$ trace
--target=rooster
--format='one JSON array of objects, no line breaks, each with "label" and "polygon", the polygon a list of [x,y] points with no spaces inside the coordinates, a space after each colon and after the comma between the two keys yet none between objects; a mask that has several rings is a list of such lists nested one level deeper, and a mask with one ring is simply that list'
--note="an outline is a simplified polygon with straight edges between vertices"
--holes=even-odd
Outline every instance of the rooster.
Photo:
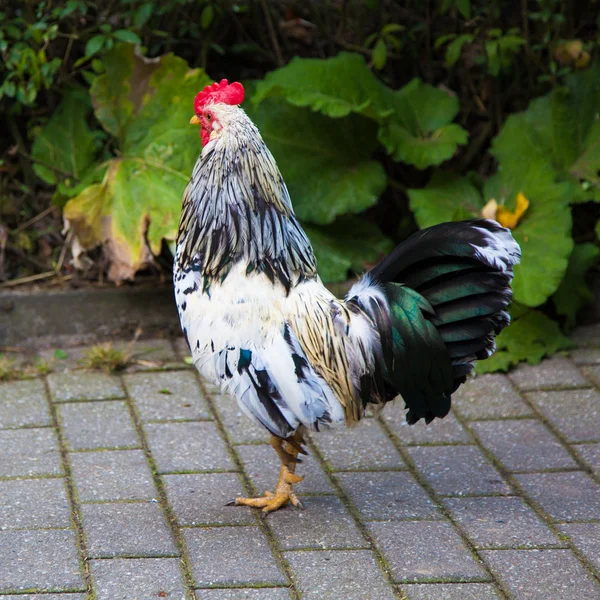
[{"label": "rooster", "polygon": [[286,185],[259,132],[240,106],[244,96],[242,84],[223,81],[207,86],[195,98],[192,124],[200,125],[203,148],[183,197],[174,268],[175,297],[181,322],[196,368],[204,377],[235,397],[242,413],[271,433],[271,444],[282,463],[275,491],[256,498],[236,497],[234,504],[261,508],[266,514],[288,504],[301,506],[292,486],[303,479],[294,473],[299,454],[306,454],[304,433],[358,423],[368,406],[377,409],[401,395],[408,410],[406,417],[409,424],[441,418],[449,412],[452,394],[465,380],[476,360],[488,358],[495,350],[495,335],[508,325],[513,267],[520,259],[520,249],[508,229],[485,219],[440,224],[412,235],[355,284],[343,300],[337,298],[321,283],[312,247],[294,213]]}]

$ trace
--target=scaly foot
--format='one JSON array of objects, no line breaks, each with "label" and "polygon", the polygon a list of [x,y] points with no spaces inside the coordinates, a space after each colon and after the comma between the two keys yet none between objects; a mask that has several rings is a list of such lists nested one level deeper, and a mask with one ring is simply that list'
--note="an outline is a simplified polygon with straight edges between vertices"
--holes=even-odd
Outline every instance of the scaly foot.
[{"label": "scaly foot", "polygon": [[237,497],[232,503],[237,506],[248,506],[256,508],[262,508],[263,513],[267,514],[276,510],[290,503],[295,507],[302,508],[302,504],[293,492],[292,485],[301,482],[304,477],[296,475],[290,471],[286,466],[282,466],[279,480],[274,493],[266,490],[262,497],[252,498]]}]

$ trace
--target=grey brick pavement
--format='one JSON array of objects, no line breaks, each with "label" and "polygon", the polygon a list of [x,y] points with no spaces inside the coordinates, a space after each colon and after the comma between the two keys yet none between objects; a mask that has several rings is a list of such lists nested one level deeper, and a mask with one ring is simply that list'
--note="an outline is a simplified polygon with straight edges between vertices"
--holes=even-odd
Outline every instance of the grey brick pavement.
[{"label": "grey brick pavement", "polygon": [[[387,407],[381,417],[365,419],[357,429],[313,435],[299,472],[307,478],[296,487],[306,509],[285,509],[262,520],[252,509],[225,506],[235,495],[272,489],[278,475],[278,460],[264,432],[250,423],[232,401],[204,382],[182,360],[186,345],[181,339],[140,341],[134,347],[135,364],[120,376],[71,368],[76,359],[62,361],[53,373],[34,380],[0,383],[0,600],[375,600],[600,599],[600,327],[577,331],[580,346],[570,357],[558,356],[535,367],[524,365],[507,375],[485,375],[469,381],[454,397],[455,410],[444,420],[408,428],[401,403]],[[82,348],[67,351],[69,356],[82,357]]]}]

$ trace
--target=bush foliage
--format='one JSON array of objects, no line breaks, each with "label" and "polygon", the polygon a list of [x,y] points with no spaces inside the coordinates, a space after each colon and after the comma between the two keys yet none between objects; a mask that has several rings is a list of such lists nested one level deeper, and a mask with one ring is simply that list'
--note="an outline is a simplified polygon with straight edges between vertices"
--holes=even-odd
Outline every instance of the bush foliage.
[{"label": "bush foliage", "polygon": [[[323,280],[336,283],[374,263],[412,231],[444,221],[491,215],[512,228],[524,254],[514,280],[513,325],[498,337],[498,353],[480,367],[486,370],[506,369],[520,360],[536,362],[549,353],[570,347],[563,333],[575,325],[577,312],[593,298],[584,278],[599,259],[597,239],[600,195],[600,65],[593,60],[599,24],[580,7],[564,20],[560,2],[543,0],[518,23],[485,2],[442,0],[423,28],[421,3],[399,4],[375,0],[346,7],[342,14],[334,1],[302,12],[294,3],[242,2],[127,2],[119,14],[109,15],[102,6],[70,0],[29,12],[12,3],[0,17],[0,47],[4,60],[0,73],[0,109],[10,128],[18,164],[6,148],[2,165],[16,173],[17,186],[4,183],[1,209],[8,214],[16,196],[25,204],[9,238],[9,251],[31,258],[46,234],[24,239],[20,224],[41,208],[31,200],[36,190],[49,190],[65,221],[68,244],[50,252],[57,273],[67,262],[82,268],[86,252],[101,260],[99,269],[116,282],[133,279],[137,272],[163,264],[176,235],[182,193],[201,148],[197,130],[188,124],[196,91],[220,76],[242,79],[247,91],[244,108],[260,129],[285,178],[297,212],[315,248]],[[42,98],[47,108],[41,118],[34,108]],[[256,23],[267,17],[270,33]],[[565,37],[584,30],[582,37]]]}]

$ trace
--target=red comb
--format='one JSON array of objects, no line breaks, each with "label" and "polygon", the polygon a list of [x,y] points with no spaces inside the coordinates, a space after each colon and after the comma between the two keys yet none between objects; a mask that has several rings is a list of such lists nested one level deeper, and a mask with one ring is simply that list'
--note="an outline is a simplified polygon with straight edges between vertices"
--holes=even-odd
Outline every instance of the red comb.
[{"label": "red comb", "polygon": [[244,89],[241,83],[237,82],[228,85],[228,80],[224,79],[219,83],[215,83],[205,87],[202,91],[197,94],[194,103],[195,112],[198,113],[208,104],[225,103],[223,104],[236,105],[241,104],[244,98]]}]

